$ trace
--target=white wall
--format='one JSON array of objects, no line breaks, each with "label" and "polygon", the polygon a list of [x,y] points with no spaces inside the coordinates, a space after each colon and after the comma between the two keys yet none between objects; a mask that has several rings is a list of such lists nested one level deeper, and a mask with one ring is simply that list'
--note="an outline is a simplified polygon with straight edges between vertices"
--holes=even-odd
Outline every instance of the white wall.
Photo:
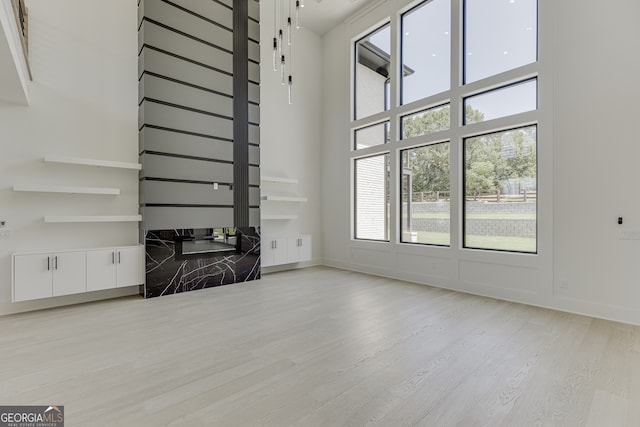
[{"label": "white wall", "polygon": [[321,208],[321,184],[320,180],[321,164],[322,122],[322,50],[320,37],[304,28],[293,30],[293,104],[289,106],[286,86],[280,85],[280,72],[274,72],[272,65],[273,15],[273,0],[260,1],[261,14],[261,174],[265,175],[295,178],[299,179],[299,184],[261,183],[262,194],[271,193],[293,195],[309,198],[307,203],[262,201],[261,215],[271,212],[298,214],[297,220],[261,220],[262,235],[293,236],[300,234],[312,234],[312,261],[303,265],[317,264],[322,257]]},{"label": "white wall", "polygon": [[[29,1],[29,38],[33,82],[29,83],[30,107],[0,103],[0,219],[5,220],[12,233],[11,240],[0,240],[0,314],[22,311],[133,293],[138,291],[134,288],[11,304],[11,253],[17,252],[134,244],[138,242],[138,223],[68,224],[43,224],[43,215],[129,215],[138,213],[138,180],[136,171],[42,163],[43,156],[50,154],[133,162],[137,161],[137,47],[136,3],[126,0],[98,1]],[[13,184],[42,184],[80,186],[116,187],[121,189],[121,196],[102,196],[12,192]]]},{"label": "white wall", "polygon": [[[452,248],[416,247],[394,243],[394,230],[391,243],[354,241],[350,239],[352,214],[349,134],[350,76],[350,47],[352,42],[406,2],[400,0],[384,2],[337,27],[323,37],[323,120],[324,134],[322,154],[323,217],[324,257],[327,264],[531,304],[556,308],[640,324],[640,240],[619,240],[618,230],[640,230],[639,171],[637,164],[640,152],[636,122],[639,114],[640,28],[634,20],[640,13],[640,4],[631,1],[617,2],[615,6],[599,2],[540,0],[540,101],[545,109],[539,129],[539,254],[535,256],[503,254],[459,249],[460,231],[453,230]],[[458,223],[459,207],[453,205],[452,224]],[[624,225],[618,226],[615,219],[624,215]]]},{"label": "white wall", "polygon": [[[564,308],[632,322],[640,323],[640,240],[619,240],[619,230],[640,230],[640,138],[637,124],[640,113],[640,53],[640,27],[637,22],[640,11],[639,2],[626,1],[610,3],[570,1],[556,2],[556,18],[555,149],[555,277],[557,285],[566,279],[569,289],[557,289],[558,305]],[[617,224],[617,216],[623,216],[623,226]]]}]

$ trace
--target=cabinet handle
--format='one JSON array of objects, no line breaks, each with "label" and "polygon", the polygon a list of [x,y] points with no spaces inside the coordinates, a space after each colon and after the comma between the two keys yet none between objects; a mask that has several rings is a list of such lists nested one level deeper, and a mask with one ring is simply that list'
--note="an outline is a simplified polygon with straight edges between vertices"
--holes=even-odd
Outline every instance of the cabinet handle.
[{"label": "cabinet handle", "polygon": [[118,264],[121,264],[121,253],[122,252],[118,251]]},{"label": "cabinet handle", "polygon": [[58,270],[58,256],[55,256],[54,259],[54,269],[57,270]]},{"label": "cabinet handle", "polygon": [[112,254],[112,264],[115,264],[115,251],[113,251]]},{"label": "cabinet handle", "polygon": [[47,258],[47,271],[50,271],[51,258],[49,255]]}]

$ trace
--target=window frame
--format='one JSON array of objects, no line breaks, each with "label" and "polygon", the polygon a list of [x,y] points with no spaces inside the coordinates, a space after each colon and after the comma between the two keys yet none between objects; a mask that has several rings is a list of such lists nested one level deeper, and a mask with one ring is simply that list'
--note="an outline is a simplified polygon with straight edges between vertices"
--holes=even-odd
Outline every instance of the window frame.
[{"label": "window frame", "polygon": [[352,159],[353,165],[352,169],[353,171],[353,210],[353,239],[359,241],[378,242],[389,243],[391,234],[391,218],[390,218],[392,199],[387,203],[387,198],[390,199],[391,175],[391,170],[386,171],[384,194],[385,194],[384,213],[385,220],[384,229],[385,239],[376,239],[357,237],[358,227],[358,200],[357,161],[383,156],[387,156],[385,168],[390,167],[391,158],[391,154],[388,150],[384,152],[363,156]]},{"label": "window frame", "polygon": [[[548,227],[545,228],[544,242],[540,239],[540,221],[550,221],[550,182],[542,173],[548,172],[553,162],[549,155],[548,141],[552,136],[549,125],[552,121],[549,85],[552,80],[552,67],[540,61],[540,51],[542,31],[539,25],[541,0],[536,0],[536,53],[534,62],[489,76],[469,83],[465,83],[466,57],[466,0],[450,0],[451,13],[450,38],[450,86],[449,90],[403,104],[403,81],[402,16],[428,4],[433,0],[408,1],[405,5],[387,4],[378,8],[380,12],[369,18],[359,17],[355,22],[362,21],[351,40],[351,104],[349,128],[352,136],[355,130],[389,120],[390,130],[388,143],[355,151],[353,137],[349,138],[351,149],[349,155],[352,162],[356,159],[386,153],[390,156],[390,166],[389,240],[385,244],[415,246],[421,250],[454,251],[476,257],[483,257],[482,252],[521,256],[539,256],[541,246],[550,249]],[[464,141],[470,137],[523,127],[534,124],[537,130],[536,141],[536,178],[538,191],[536,205],[536,253],[464,247],[465,223]],[[401,152],[408,149],[448,141],[450,146],[450,246],[402,242],[402,161]],[[364,117],[356,118],[356,89],[357,43],[388,26],[391,33],[390,109]],[[537,80],[536,109],[475,123],[465,124],[464,100],[469,97],[533,80]],[[448,104],[450,111],[449,129],[404,139],[402,118],[433,108],[437,108]],[[350,215],[353,219],[354,230],[351,234],[352,241],[364,241],[355,237],[355,168],[351,168]],[[546,46],[551,42],[550,36],[545,36]],[[544,220],[541,214],[541,204],[544,204]],[[546,6],[546,19],[550,12]]]},{"label": "window frame", "polygon": [[539,167],[538,145],[537,136],[538,122],[518,125],[510,128],[502,129],[466,136],[462,139],[461,154],[462,167],[461,168],[462,178],[461,182],[462,186],[461,197],[462,195],[461,206],[462,211],[461,220],[461,249],[467,249],[477,251],[484,251],[504,253],[522,254],[527,255],[537,255],[539,246],[539,205],[536,194],[536,235],[535,239],[536,247],[534,252],[502,249],[468,246],[466,243],[467,232],[466,234],[467,225],[466,216],[467,205],[466,182],[466,171],[467,163],[466,156],[467,140],[488,135],[507,132],[530,127],[536,127],[536,180],[538,175]]},{"label": "window frame", "polygon": [[[403,185],[403,177],[404,175],[403,170],[404,168],[402,156],[404,152],[417,149],[431,147],[443,144],[449,144],[449,176],[451,176],[451,148],[452,144],[450,140],[443,140],[430,143],[413,146],[399,149],[399,157],[398,155],[400,177],[399,184],[399,196],[400,202],[398,207],[399,209],[399,243],[404,244],[417,245],[431,247],[442,247],[447,248],[451,247],[452,241],[451,236],[451,232],[449,232],[449,244],[424,243],[420,242],[411,242],[403,240],[403,199],[403,193],[402,189]],[[451,214],[452,208],[450,202],[449,211],[450,230],[451,228]],[[450,182],[449,188],[450,200],[452,195],[451,186],[451,180]],[[410,206],[407,214],[411,214]],[[407,201],[407,207],[409,204]]]},{"label": "window frame", "polygon": [[[389,103],[389,109],[386,109],[387,102],[386,95],[386,83],[383,87],[383,108],[381,111],[368,115],[369,116],[358,117],[357,107],[358,103],[357,83],[358,75],[358,44],[364,40],[378,33],[387,27],[391,30],[392,28],[391,21],[387,20],[381,24],[377,25],[353,42],[353,52],[352,71],[353,75],[352,84],[353,103],[351,120],[355,121],[364,119],[368,117],[390,111],[393,106]],[[393,71],[390,66],[389,76],[387,76],[387,80],[392,79]],[[391,50],[393,50],[393,46],[391,46]]]}]

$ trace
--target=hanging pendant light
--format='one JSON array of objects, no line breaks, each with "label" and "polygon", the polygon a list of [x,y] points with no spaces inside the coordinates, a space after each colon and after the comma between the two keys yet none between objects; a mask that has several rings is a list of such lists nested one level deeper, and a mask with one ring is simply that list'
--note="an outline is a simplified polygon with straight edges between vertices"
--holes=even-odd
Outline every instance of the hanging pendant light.
[{"label": "hanging pendant light", "polygon": [[[296,29],[300,29],[300,8],[305,6],[302,0],[274,0],[274,6],[273,22],[274,28],[272,60],[273,70],[280,73],[280,82],[282,86],[287,85],[288,103],[293,104],[292,92],[293,88],[292,54],[293,48],[293,25]],[[284,38],[286,32],[286,45]]]}]

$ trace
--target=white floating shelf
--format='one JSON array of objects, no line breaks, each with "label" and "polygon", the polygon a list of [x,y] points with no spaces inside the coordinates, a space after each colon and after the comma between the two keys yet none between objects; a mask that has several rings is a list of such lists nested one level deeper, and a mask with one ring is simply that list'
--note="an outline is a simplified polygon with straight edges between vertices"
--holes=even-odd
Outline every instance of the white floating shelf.
[{"label": "white floating shelf", "polygon": [[261,220],[293,220],[298,219],[298,215],[288,214],[264,214],[266,215],[261,215]]},{"label": "white floating shelf", "polygon": [[142,170],[142,165],[138,163],[113,161],[94,159],[80,158],[54,155],[44,156],[44,162],[57,163],[70,164],[91,166],[138,170]]},{"label": "white floating shelf", "polygon": [[267,176],[262,176],[260,181],[269,182],[279,183],[294,184],[298,184],[298,179],[292,178],[279,177]]},{"label": "white floating shelf", "polygon": [[284,196],[276,195],[262,195],[260,200],[271,201],[296,202],[307,202],[307,198],[305,197]]},{"label": "white floating shelf", "polygon": [[83,187],[52,186],[43,185],[13,185],[13,191],[22,192],[35,192],[58,193],[85,194],[112,195],[120,195],[120,188]]},{"label": "white floating shelf", "polygon": [[125,215],[121,216],[44,216],[44,223],[78,223],[101,222],[138,222],[142,220],[142,215]]}]

